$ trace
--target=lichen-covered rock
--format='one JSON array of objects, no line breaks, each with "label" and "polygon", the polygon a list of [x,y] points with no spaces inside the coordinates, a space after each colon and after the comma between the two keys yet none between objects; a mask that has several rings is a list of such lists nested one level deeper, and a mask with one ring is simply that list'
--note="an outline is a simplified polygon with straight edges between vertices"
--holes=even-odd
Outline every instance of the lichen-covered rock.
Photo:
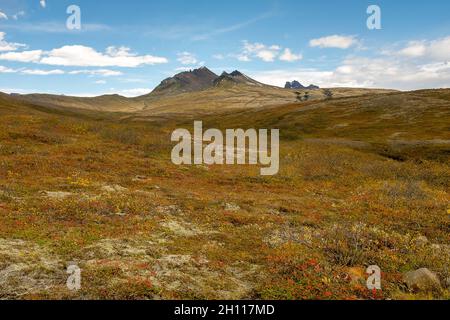
[{"label": "lichen-covered rock", "polygon": [[441,290],[441,285],[439,279],[436,274],[432,272],[426,268],[422,268],[417,270],[408,272],[404,274],[403,279],[404,282],[411,291],[426,291]]},{"label": "lichen-covered rock", "polygon": [[427,237],[423,236],[420,236],[414,239],[415,246],[416,245],[418,247],[422,247],[428,244],[428,240]]},{"label": "lichen-covered rock", "polygon": [[226,211],[236,212],[237,211],[241,210],[240,206],[234,203],[225,203],[224,207]]}]

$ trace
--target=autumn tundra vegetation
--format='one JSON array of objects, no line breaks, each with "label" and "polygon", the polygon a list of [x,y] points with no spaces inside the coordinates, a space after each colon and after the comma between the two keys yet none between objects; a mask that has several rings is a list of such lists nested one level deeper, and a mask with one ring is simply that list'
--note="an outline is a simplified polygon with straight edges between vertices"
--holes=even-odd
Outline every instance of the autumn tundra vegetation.
[{"label": "autumn tundra vegetation", "polygon": [[[190,90],[181,87],[178,79],[169,79],[150,95],[130,99],[118,96],[79,98],[44,95],[0,95],[0,299],[440,299],[450,299],[449,193],[450,181],[450,89],[397,92],[399,91],[341,88],[319,89],[283,89],[260,84],[239,73],[225,75]],[[262,176],[258,165],[177,165],[171,162],[171,133],[178,128],[193,129],[194,120],[202,120],[204,128],[280,129],[279,173],[269,176]],[[80,291],[70,291],[66,285],[69,264],[80,266],[82,279]],[[381,270],[381,290],[368,290],[366,268],[376,264]],[[298,92],[303,97],[307,91],[308,99],[297,100]]]}]

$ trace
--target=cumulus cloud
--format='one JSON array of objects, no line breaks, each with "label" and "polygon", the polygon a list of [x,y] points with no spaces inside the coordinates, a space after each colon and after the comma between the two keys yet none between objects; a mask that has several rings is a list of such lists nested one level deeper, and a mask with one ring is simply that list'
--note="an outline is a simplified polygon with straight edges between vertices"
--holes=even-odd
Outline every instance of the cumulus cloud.
[{"label": "cumulus cloud", "polygon": [[292,62],[297,61],[302,59],[304,57],[300,54],[296,54],[292,53],[290,49],[288,48],[286,48],[280,57],[280,60],[283,61]]},{"label": "cumulus cloud", "polygon": [[412,41],[402,45],[394,45],[394,49],[386,50],[374,57],[354,56],[347,56],[337,67],[330,69],[318,69],[314,68],[306,69],[280,69],[267,71],[255,72],[249,75],[258,81],[282,87],[286,81],[295,79],[305,84],[313,83],[322,87],[357,87],[380,88],[390,88],[402,90],[410,90],[432,88],[450,88],[450,37],[436,39],[430,40]]},{"label": "cumulus cloud", "polygon": [[178,58],[177,59],[181,64],[186,65],[194,65],[198,63],[198,61],[195,55],[189,52],[182,52],[177,54]]},{"label": "cumulus cloud", "polygon": [[249,61],[251,57],[256,57],[266,62],[270,62],[274,61],[276,57],[279,53],[279,46],[275,45],[269,46],[259,43],[251,43],[247,41],[243,41],[243,51],[241,55],[241,61]]},{"label": "cumulus cloud", "polygon": [[42,8],[46,8],[46,1],[44,0],[40,0],[40,5]]},{"label": "cumulus cloud", "polygon": [[130,52],[130,48],[124,47],[111,47],[107,48],[106,53],[101,53],[90,47],[79,45],[69,45],[46,52],[44,57],[39,62],[43,64],[63,66],[101,67],[109,67],[113,66],[122,67],[137,67],[143,65],[150,65],[166,63],[169,61],[166,58],[149,55],[140,56]]},{"label": "cumulus cloud", "polygon": [[0,52],[9,51],[14,51],[22,47],[25,47],[26,45],[18,43],[11,43],[6,41],[5,38],[6,34],[4,32],[0,32]]},{"label": "cumulus cloud", "polygon": [[7,53],[0,54],[0,60],[4,60],[27,63],[32,62],[36,63],[39,62],[42,56],[43,52],[42,50],[30,50],[32,51],[12,52],[5,52]]},{"label": "cumulus cloud", "polygon": [[330,48],[347,49],[353,46],[358,44],[358,41],[355,36],[332,35],[320,38],[310,40],[309,44],[310,46],[311,47]]},{"label": "cumulus cloud", "polygon": [[[149,55],[140,56],[130,52],[130,49],[125,47],[108,47],[105,53],[101,53],[90,47],[79,45],[70,45],[48,51],[37,50],[18,52],[8,52],[0,55],[0,60],[4,60],[24,62],[31,62],[59,66],[101,67],[109,67],[113,66],[120,67],[137,67],[143,65],[150,65],[166,63],[169,61],[166,58]],[[0,49],[3,43],[0,40]]]},{"label": "cumulus cloud", "polygon": [[249,75],[261,82],[277,86],[283,86],[286,81],[295,79],[305,84],[313,83],[322,87],[356,87],[379,88],[389,88],[403,90],[411,90],[425,88],[439,88],[450,87],[450,62],[429,63],[423,64],[416,64],[410,61],[388,57],[369,58],[365,57],[349,57],[342,62],[338,67],[329,70],[309,69],[292,69],[286,70],[282,69],[252,73]]},{"label": "cumulus cloud", "polygon": [[409,42],[406,46],[398,50],[385,52],[385,54],[390,55],[396,54],[404,57],[411,58],[423,58],[435,60],[450,60],[450,36],[444,38],[427,41],[413,41]]},{"label": "cumulus cloud", "polygon": [[0,20],[4,19],[7,20],[8,20],[8,16],[4,13],[1,11],[0,12]]},{"label": "cumulus cloud", "polygon": [[272,62],[278,59],[282,61],[292,62],[300,60],[303,57],[299,54],[293,54],[289,48],[285,48],[283,52],[282,47],[278,45],[273,45],[269,46],[261,43],[252,43],[247,41],[243,41],[243,47],[242,52],[234,56],[240,61],[247,62],[252,60],[252,58],[256,58],[261,60],[265,62]]}]

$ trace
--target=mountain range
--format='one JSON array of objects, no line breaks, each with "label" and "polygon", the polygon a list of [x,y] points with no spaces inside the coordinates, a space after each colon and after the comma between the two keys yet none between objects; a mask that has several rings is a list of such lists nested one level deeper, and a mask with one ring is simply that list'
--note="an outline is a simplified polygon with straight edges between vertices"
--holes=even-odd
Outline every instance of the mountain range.
[{"label": "mountain range", "polygon": [[124,97],[116,94],[93,97],[75,97],[62,95],[42,94],[14,94],[10,95],[13,99],[56,110],[62,110],[72,109],[76,111],[101,111],[127,113],[133,113],[131,117],[142,118],[156,117],[158,120],[161,116],[166,117],[185,115],[191,116],[199,113],[203,114],[234,109],[249,109],[273,105],[281,105],[298,101],[298,96],[307,92],[308,100],[320,100],[326,98],[328,94],[332,93],[333,98],[356,96],[364,94],[393,92],[393,90],[344,88],[320,89],[315,86],[304,87],[297,81],[288,84],[297,91],[264,84],[253,79],[237,70],[230,73],[224,72],[219,76],[204,66],[197,69],[182,72],[165,79],[152,91],[148,94],[132,98]]}]

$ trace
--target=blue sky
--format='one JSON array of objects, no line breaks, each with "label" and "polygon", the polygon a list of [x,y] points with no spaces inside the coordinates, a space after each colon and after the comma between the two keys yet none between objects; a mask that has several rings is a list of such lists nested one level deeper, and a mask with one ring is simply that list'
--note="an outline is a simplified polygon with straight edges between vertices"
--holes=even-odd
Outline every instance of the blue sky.
[{"label": "blue sky", "polygon": [[[39,92],[87,96],[114,93],[133,96],[149,92],[163,79],[183,70],[205,66],[218,73],[237,69],[262,82],[281,86],[287,81],[297,80],[307,85],[312,83],[325,87],[382,87],[408,90],[423,88],[450,87],[450,2],[445,0],[411,1],[323,0],[319,1],[281,0],[214,1],[210,0],[121,1],[103,0],[0,0],[0,92]],[[67,7],[73,4],[81,9],[81,30],[70,30],[66,27]],[[366,11],[369,5],[378,5],[381,10],[381,30],[369,30],[365,22],[369,16]]]}]

